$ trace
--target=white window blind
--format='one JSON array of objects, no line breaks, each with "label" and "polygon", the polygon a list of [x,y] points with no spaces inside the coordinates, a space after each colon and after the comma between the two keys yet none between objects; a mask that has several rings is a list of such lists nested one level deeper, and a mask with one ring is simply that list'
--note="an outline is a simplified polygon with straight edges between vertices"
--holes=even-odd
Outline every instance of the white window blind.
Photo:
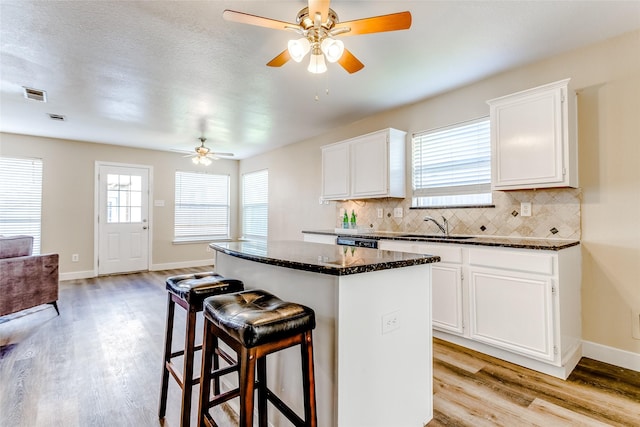
[{"label": "white window blind", "polygon": [[0,157],[0,235],[10,236],[17,235],[26,235],[33,236],[33,254],[40,254],[41,240],[41,211],[42,189],[42,159],[27,159]]},{"label": "white window blind", "polygon": [[266,240],[268,235],[268,170],[262,170],[260,171],[243,174],[242,181],[242,216],[243,238],[255,240]]},{"label": "white window blind", "polygon": [[478,205],[491,203],[491,162],[490,127],[488,118],[481,119],[429,131],[414,134],[412,140],[412,155],[413,207],[420,207]]},{"label": "white window blind", "polygon": [[203,173],[176,171],[175,180],[175,218],[174,229],[175,241],[190,241],[224,239],[229,238],[229,176]]}]

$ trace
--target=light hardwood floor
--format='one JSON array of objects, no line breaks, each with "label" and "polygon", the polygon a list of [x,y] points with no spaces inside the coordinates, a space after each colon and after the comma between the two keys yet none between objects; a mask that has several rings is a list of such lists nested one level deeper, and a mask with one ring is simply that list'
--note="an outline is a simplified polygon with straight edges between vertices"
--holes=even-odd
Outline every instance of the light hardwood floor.
[{"label": "light hardwood floor", "polygon": [[[166,301],[165,278],[188,270],[171,270],[62,282],[60,288],[60,317],[49,304],[0,319],[0,427],[62,426],[67,427],[104,426],[178,426],[179,390],[175,383],[170,383],[167,417],[162,423],[157,418]],[[528,370],[439,340],[434,340],[434,418],[427,426],[575,426],[608,425],[640,426],[640,373],[583,358],[568,380],[564,381]],[[183,310],[176,310],[176,343],[182,342]],[[390,392],[411,392],[409,388]],[[220,426],[233,425],[223,420]]]}]

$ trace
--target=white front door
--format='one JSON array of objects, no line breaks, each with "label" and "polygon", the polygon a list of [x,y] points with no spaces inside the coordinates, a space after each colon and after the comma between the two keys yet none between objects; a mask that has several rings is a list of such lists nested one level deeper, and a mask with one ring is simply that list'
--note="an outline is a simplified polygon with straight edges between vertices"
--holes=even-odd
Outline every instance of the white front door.
[{"label": "white front door", "polygon": [[102,164],[98,166],[98,192],[99,196],[98,205],[98,257],[97,262],[99,275],[136,271],[149,270],[149,190],[149,169],[144,167],[115,166]]}]

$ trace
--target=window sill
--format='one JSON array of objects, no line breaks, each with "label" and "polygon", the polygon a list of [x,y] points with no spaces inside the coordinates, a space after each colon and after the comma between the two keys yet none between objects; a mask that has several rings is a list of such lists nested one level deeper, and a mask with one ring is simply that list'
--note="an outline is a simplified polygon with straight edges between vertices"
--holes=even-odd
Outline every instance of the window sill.
[{"label": "window sill", "polygon": [[173,240],[171,244],[178,245],[195,244],[226,241],[230,241],[233,240],[227,237],[224,238],[198,238],[179,240]]}]

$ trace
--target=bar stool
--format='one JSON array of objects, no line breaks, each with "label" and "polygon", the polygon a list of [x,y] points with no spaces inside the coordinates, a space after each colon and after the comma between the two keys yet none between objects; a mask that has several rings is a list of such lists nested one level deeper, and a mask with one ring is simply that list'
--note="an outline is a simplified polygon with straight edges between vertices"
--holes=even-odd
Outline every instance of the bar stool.
[{"label": "bar stool", "polygon": [[[180,419],[180,426],[186,427],[190,425],[192,386],[199,383],[199,378],[193,379],[193,369],[194,353],[203,347],[195,345],[196,314],[202,310],[204,299],[211,296],[244,290],[243,282],[233,279],[227,279],[220,275],[213,272],[192,273],[170,277],[166,279],[166,287],[168,294],[167,312],[162,381],[159,410],[159,418],[161,419],[165,417],[168,390],[169,374],[174,378],[182,390],[182,397]],[[173,326],[176,303],[187,311],[184,349],[172,353]],[[182,376],[172,362],[172,358],[183,356]],[[212,354],[217,363],[218,355]]]},{"label": "bar stool", "polygon": [[[267,401],[269,401],[296,426],[317,426],[313,354],[312,331],[315,327],[315,314],[312,309],[299,304],[284,301],[263,290],[249,290],[241,292],[211,297],[204,300],[204,332],[202,354],[202,370],[200,384],[200,396],[198,412],[198,426],[217,426],[209,412],[210,408],[240,396],[239,427],[253,427],[254,389],[258,389],[258,415],[260,427],[267,427]],[[267,387],[266,356],[272,353],[300,344],[302,363],[302,373],[304,396],[304,421]],[[211,370],[212,356],[218,348],[218,338],[237,353],[237,366]],[[239,387],[223,393],[219,392],[219,377],[234,371],[239,370]],[[211,383],[213,379],[215,389],[214,396],[210,399]],[[257,365],[257,383],[255,374]]]}]

